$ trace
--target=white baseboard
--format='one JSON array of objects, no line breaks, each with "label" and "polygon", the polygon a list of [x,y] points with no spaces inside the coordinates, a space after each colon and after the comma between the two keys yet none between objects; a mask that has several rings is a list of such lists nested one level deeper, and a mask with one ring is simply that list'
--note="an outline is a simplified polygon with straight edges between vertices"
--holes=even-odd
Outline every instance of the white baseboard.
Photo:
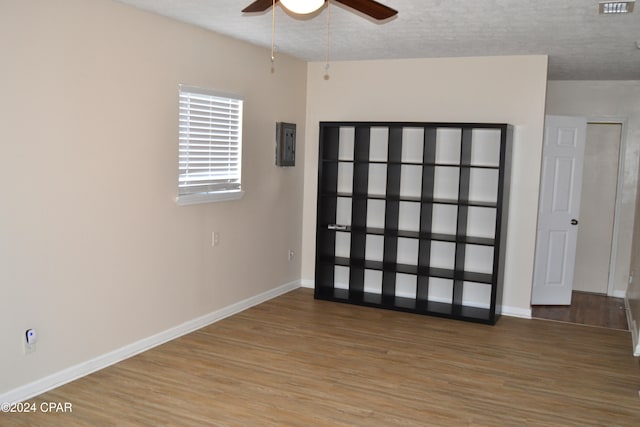
[{"label": "white baseboard", "polygon": [[186,322],[174,327],[95,358],[68,368],[33,382],[9,391],[0,395],[0,403],[16,403],[36,396],[50,390],[107,367],[157,346],[206,326],[300,287],[300,281],[294,281],[230,305],[205,315]]},{"label": "white baseboard", "polygon": [[614,290],[612,296],[616,298],[625,298],[626,296],[626,291],[622,290]]},{"label": "white baseboard", "polygon": [[[7,392],[0,395],[0,403],[16,403],[36,396],[102,369],[201,328],[291,291],[300,287],[314,288],[314,280],[303,279],[285,284],[273,289],[230,305],[172,328],[130,344],[92,359],[73,366]],[[531,310],[502,306],[502,315],[516,317],[531,318]],[[640,357],[640,346],[637,342],[638,338],[638,332],[636,328],[633,332],[635,355]]]},{"label": "white baseboard", "polygon": [[532,319],[532,312],[531,308],[527,309],[524,309],[516,307],[506,306],[502,306],[501,314],[505,316],[512,317],[522,318],[527,319]]},{"label": "white baseboard", "polygon": [[315,285],[315,284],[314,280],[310,279],[302,279],[300,282],[301,287],[305,288],[309,288],[314,289]]},{"label": "white baseboard", "polygon": [[640,339],[638,327],[637,320],[632,318],[632,314],[630,308],[628,298],[624,297],[625,304],[627,321],[630,332],[632,336],[633,355],[636,357],[640,357]]},{"label": "white baseboard", "polygon": [[[527,319],[531,319],[531,308],[525,309],[514,307],[506,306],[502,306],[501,314],[506,316],[513,317],[523,318]],[[310,279],[303,279],[300,281],[301,287],[314,289],[314,280]],[[479,303],[477,304],[469,303],[469,305],[484,308],[488,308],[486,304]]]}]

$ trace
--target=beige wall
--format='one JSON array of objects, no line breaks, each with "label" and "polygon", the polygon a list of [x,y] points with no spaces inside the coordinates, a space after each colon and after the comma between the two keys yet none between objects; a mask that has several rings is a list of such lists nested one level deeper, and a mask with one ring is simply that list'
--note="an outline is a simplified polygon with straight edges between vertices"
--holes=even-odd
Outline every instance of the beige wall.
[{"label": "beige wall", "polygon": [[538,195],[547,71],[547,56],[514,56],[502,57],[399,60],[383,61],[340,62],[332,63],[330,80],[323,80],[323,63],[308,64],[307,123],[305,174],[302,276],[306,284],[311,284],[314,277],[315,231],[318,140],[318,122],[336,120],[403,121],[500,122],[512,123],[515,128],[513,165],[505,279],[503,302],[506,311],[518,315],[529,315],[537,215]]},{"label": "beige wall", "polygon": [[[624,294],[627,288],[631,258],[632,237],[638,169],[638,156],[640,152],[640,81],[550,81],[548,85],[546,106],[547,114],[556,115],[582,116],[590,120],[612,119],[624,121],[622,148],[624,152],[622,191],[618,221],[618,241],[614,248],[616,255],[614,290],[615,294]],[[640,310],[636,317],[640,316]]]},{"label": "beige wall", "polygon": [[[0,394],[252,296],[300,279],[300,263],[287,261],[288,248],[301,254],[302,192],[304,144],[298,144],[298,167],[283,169],[274,167],[275,121],[297,122],[299,139],[304,142],[306,63],[279,55],[276,74],[271,74],[269,51],[131,8],[109,0],[2,1],[0,16],[0,173],[2,196],[0,224]],[[243,186],[247,193],[241,201],[180,207],[174,202],[177,189],[177,90],[179,82],[243,95],[245,103]],[[37,328],[40,337],[35,354],[23,355],[22,334],[27,328]],[[210,241],[212,230],[220,232],[220,245],[212,249]]]}]

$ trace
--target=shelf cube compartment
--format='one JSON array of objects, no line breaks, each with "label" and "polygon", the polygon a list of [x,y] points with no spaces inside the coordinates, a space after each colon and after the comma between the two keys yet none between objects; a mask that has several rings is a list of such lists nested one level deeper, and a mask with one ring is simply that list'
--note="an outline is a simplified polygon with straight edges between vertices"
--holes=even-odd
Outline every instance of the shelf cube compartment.
[{"label": "shelf cube compartment", "polygon": [[382,295],[382,271],[366,269],[364,273],[364,292],[378,295]]},{"label": "shelf cube compartment", "polygon": [[396,275],[396,290],[395,295],[401,297],[406,298],[415,299],[417,295],[417,276],[408,274],[398,273]]},{"label": "shelf cube compartment", "polygon": [[462,301],[464,306],[474,307],[478,308],[489,309],[491,304],[491,286],[485,284],[465,281],[463,284],[463,292]]},{"label": "shelf cube compartment", "polygon": [[368,261],[375,261],[382,262],[383,260],[384,240],[383,236],[367,234],[366,239],[365,259]]},{"label": "shelf cube compartment", "polygon": [[422,196],[422,167],[415,165],[402,165],[401,169],[400,192],[400,197],[407,198],[413,198],[420,199]]},{"label": "shelf cube compartment", "polygon": [[499,182],[499,174],[497,169],[487,169],[471,168],[469,180],[469,200],[478,202],[497,203]]},{"label": "shelf cube compartment", "polygon": [[398,229],[408,231],[416,231],[416,232],[420,230],[420,203],[414,202],[409,202],[403,201],[399,203],[398,224]]},{"label": "shelf cube compartment", "polygon": [[351,254],[350,253],[350,243],[351,245],[350,238],[351,238],[350,233],[336,231],[335,234],[335,256],[340,257],[349,258]]},{"label": "shelf cube compartment", "polygon": [[336,204],[335,220],[335,224],[346,226],[350,226],[352,218],[352,202],[350,198],[344,197],[337,197]]},{"label": "shelf cube compartment", "polygon": [[433,233],[436,233],[452,235],[456,235],[457,225],[457,206],[444,204],[433,204],[432,223],[431,229]]},{"label": "shelf cube compartment", "polygon": [[502,132],[500,129],[480,128],[472,129],[472,134],[471,155],[470,164],[476,166],[480,166],[499,167],[500,163],[500,149]]},{"label": "shelf cube compartment", "polygon": [[386,195],[387,183],[387,166],[383,164],[369,164],[368,191],[369,195],[384,197]]},{"label": "shelf cube compartment", "polygon": [[335,266],[334,277],[334,284],[333,282],[334,289],[340,289],[349,290],[349,279],[350,271],[349,267],[339,266]]},{"label": "shelf cube compartment", "polygon": [[491,246],[487,246],[470,244],[466,244],[465,247],[464,270],[466,271],[479,273],[492,274],[493,272],[493,260],[494,248]]},{"label": "shelf cube compartment", "polygon": [[388,146],[389,134],[389,127],[371,127],[370,132],[370,142],[369,161],[376,162],[378,161],[383,162],[387,161]]},{"label": "shelf cube compartment", "polygon": [[419,164],[423,162],[424,150],[424,128],[418,127],[415,128],[411,127],[406,127],[402,129],[402,146],[401,161],[404,163],[415,163]]},{"label": "shelf cube compartment", "polygon": [[385,209],[386,205],[384,200],[369,200],[367,204],[366,219],[366,226],[369,228],[384,228],[385,224]]},{"label": "shelf cube compartment", "polygon": [[430,278],[429,284],[428,301],[448,304],[452,304],[453,300],[453,280],[448,279],[436,278]]},{"label": "shelf cube compartment", "polygon": [[487,208],[483,207],[469,206],[467,209],[467,224],[466,226],[467,236],[493,239],[495,238],[496,216],[496,208]]},{"label": "shelf cube compartment", "polygon": [[436,132],[436,153],[435,160],[437,164],[460,164],[462,129],[460,128],[438,128]]},{"label": "shelf cube compartment", "polygon": [[354,158],[354,151],[355,127],[339,127],[339,136],[338,159],[341,160],[348,160],[352,161]]},{"label": "shelf cube compartment", "polygon": [[453,270],[455,266],[456,244],[449,242],[431,241],[430,262],[430,267],[435,268]]},{"label": "shelf cube compartment", "polygon": [[354,170],[353,163],[340,162],[337,166],[337,175],[336,188],[338,193],[352,194],[353,189],[353,174]]},{"label": "shelf cube compartment", "polygon": [[399,264],[403,264],[410,265],[414,266],[418,264],[418,260],[419,240],[417,239],[402,238],[398,238],[397,247],[397,255],[396,262]]},{"label": "shelf cube compartment", "polygon": [[457,200],[458,198],[460,174],[459,168],[455,167],[440,167],[436,166],[435,170],[433,188],[433,198],[438,199]]}]

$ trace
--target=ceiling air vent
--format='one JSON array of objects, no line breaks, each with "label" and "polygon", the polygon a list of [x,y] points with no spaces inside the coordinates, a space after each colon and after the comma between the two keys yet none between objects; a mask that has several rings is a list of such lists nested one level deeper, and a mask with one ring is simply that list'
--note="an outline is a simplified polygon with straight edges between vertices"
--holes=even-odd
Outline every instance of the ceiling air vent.
[{"label": "ceiling air vent", "polygon": [[630,13],[633,11],[634,7],[635,0],[634,1],[618,2],[599,2],[599,14],[619,14]]}]

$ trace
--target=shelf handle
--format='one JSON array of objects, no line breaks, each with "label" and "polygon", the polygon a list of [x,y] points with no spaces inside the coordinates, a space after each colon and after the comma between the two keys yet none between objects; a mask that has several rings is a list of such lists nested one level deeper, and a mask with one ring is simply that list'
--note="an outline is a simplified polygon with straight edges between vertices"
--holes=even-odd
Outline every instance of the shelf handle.
[{"label": "shelf handle", "polygon": [[347,226],[343,225],[334,224],[330,224],[326,227],[330,230],[336,230],[343,231],[347,229]]}]

